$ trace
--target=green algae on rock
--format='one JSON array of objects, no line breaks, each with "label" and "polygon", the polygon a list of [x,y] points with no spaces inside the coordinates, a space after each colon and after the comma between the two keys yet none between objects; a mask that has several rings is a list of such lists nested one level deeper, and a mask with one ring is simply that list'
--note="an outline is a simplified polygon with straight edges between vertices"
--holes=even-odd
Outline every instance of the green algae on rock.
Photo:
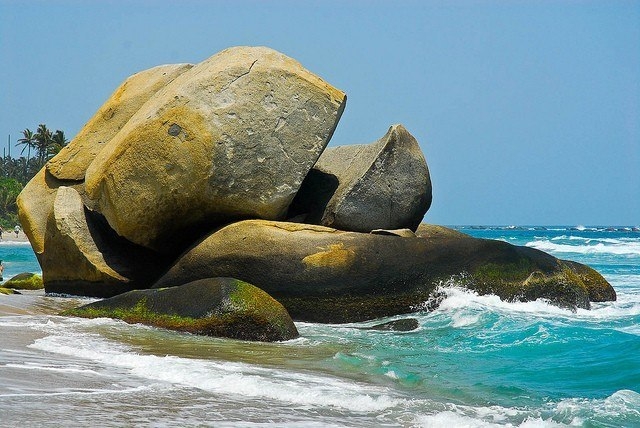
[{"label": "green algae on rock", "polygon": [[44,288],[43,281],[41,276],[34,273],[24,272],[14,276],[5,282],[3,285],[4,288],[16,290],[38,290]]},{"label": "green algae on rock", "polygon": [[137,323],[195,334],[255,341],[280,341],[292,339],[298,336],[297,329],[284,307],[263,291],[248,283],[231,278],[206,278],[179,287],[147,290],[135,290],[117,296],[65,311],[61,314],[89,318],[99,318],[103,317],[120,319],[129,323]]}]

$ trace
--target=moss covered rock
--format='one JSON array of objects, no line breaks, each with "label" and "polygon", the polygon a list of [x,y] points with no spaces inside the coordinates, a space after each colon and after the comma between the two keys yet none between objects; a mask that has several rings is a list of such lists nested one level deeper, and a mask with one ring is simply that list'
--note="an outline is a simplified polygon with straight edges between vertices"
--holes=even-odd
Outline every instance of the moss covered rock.
[{"label": "moss covered rock", "polygon": [[16,275],[6,281],[3,285],[4,288],[12,289],[25,290],[38,290],[44,288],[43,281],[41,276],[33,273],[25,272]]},{"label": "moss covered rock", "polygon": [[299,336],[295,326],[285,308],[262,290],[248,283],[230,278],[208,278],[195,281],[179,287],[147,290],[135,290],[117,296],[63,312],[62,315],[68,315],[89,318],[106,317],[120,319],[130,323],[138,323],[180,331],[204,335],[258,341],[279,341],[292,339]]},{"label": "moss covered rock", "polygon": [[6,295],[17,294],[21,294],[13,289],[2,287],[0,287],[0,295]]},{"label": "moss covered rock", "polygon": [[410,312],[437,304],[438,287],[454,278],[457,285],[485,294],[495,294],[506,300],[533,300],[542,298],[564,307],[589,308],[590,295],[600,293],[615,300],[615,292],[605,280],[596,281],[589,287],[575,269],[549,254],[532,248],[515,246],[501,241],[478,239],[463,234],[450,232],[439,227],[429,232],[426,225],[419,230],[427,238],[345,232],[326,227],[284,222],[251,220],[232,224],[217,231],[185,253],[154,287],[176,286],[201,278],[220,276],[236,277],[254,284],[267,292],[284,305],[294,319],[333,323],[361,321]]}]

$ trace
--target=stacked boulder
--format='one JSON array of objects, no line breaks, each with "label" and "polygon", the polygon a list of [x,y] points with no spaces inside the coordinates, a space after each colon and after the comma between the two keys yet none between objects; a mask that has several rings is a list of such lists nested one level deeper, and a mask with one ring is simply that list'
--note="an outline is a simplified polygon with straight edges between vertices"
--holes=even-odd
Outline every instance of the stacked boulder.
[{"label": "stacked boulder", "polygon": [[[278,341],[295,335],[282,319],[281,303],[295,319],[328,322],[350,322],[409,312],[434,304],[437,286],[453,276],[464,278],[461,285],[508,299],[546,298],[568,307],[588,307],[590,301],[616,298],[612,288],[599,274],[582,265],[560,261],[544,253],[492,241],[478,240],[444,228],[419,225],[432,202],[429,168],[416,140],[402,125],[391,126],[385,136],[371,144],[326,148],[345,107],[346,95],[283,54],[264,47],[229,48],[196,65],[182,64],[161,66],[136,74],[125,81],[72,141],[29,182],[18,199],[21,222],[42,267],[46,292],[102,297],[120,296],[111,305],[137,305],[143,301],[162,301],[163,317],[179,313],[217,314],[224,307],[224,319],[252,319],[248,326],[277,334],[231,334],[243,330],[236,322],[233,328],[203,328],[207,334]],[[231,315],[218,279],[248,283],[234,298],[253,302],[250,311]],[[197,286],[210,298],[210,307],[178,296],[197,296]],[[104,315],[110,298],[83,313]],[[268,329],[264,314],[278,313]],[[164,292],[165,287],[180,287],[184,292]],[[183,307],[191,304],[199,308],[193,312]],[[83,307],[72,312],[82,316]],[[276,299],[264,298],[264,291]]]}]

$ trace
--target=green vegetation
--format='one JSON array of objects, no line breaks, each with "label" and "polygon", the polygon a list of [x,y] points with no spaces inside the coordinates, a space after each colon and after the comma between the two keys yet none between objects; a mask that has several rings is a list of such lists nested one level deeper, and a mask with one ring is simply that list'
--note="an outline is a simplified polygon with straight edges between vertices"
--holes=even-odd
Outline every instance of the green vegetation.
[{"label": "green vegetation", "polygon": [[6,281],[2,286],[9,289],[18,290],[38,290],[44,288],[43,281],[41,276],[33,273],[25,272],[17,275]]},{"label": "green vegetation", "polygon": [[[22,131],[22,138],[18,139],[17,145],[22,146],[20,158],[13,158],[10,153],[5,153],[0,160],[0,225],[5,229],[12,229],[18,222],[16,199],[21,190],[26,184],[45,164],[49,159],[57,154],[68,142],[63,131],[57,130],[53,132],[44,124],[40,124],[35,133],[28,128]],[[26,150],[26,158],[24,155]]]}]

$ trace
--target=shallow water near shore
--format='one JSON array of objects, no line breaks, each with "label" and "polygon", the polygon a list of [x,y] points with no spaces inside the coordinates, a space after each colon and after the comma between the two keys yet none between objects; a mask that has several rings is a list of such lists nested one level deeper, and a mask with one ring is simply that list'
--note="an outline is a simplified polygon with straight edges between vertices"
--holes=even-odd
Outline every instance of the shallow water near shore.
[{"label": "shallow water near shore", "polygon": [[[629,228],[571,228],[567,227],[495,228],[460,228],[461,232],[541,249],[561,258],[578,261],[596,268],[614,285],[619,301],[594,304],[591,310],[566,311],[543,302],[506,303],[493,296],[478,296],[456,287],[455,281],[442,285],[447,297],[436,311],[406,315],[418,319],[419,329],[408,332],[363,330],[382,320],[344,325],[297,323],[301,338],[276,344],[253,343],[194,336],[106,319],[90,320],[58,317],[58,312],[93,300],[54,296],[29,291],[21,295],[0,296],[0,426],[288,426],[292,427],[335,426],[363,427],[380,426],[476,427],[497,426],[545,427],[566,426],[605,427],[640,427],[640,233]],[[29,245],[0,242],[0,257],[5,263],[5,279],[20,272],[40,270]]]}]

